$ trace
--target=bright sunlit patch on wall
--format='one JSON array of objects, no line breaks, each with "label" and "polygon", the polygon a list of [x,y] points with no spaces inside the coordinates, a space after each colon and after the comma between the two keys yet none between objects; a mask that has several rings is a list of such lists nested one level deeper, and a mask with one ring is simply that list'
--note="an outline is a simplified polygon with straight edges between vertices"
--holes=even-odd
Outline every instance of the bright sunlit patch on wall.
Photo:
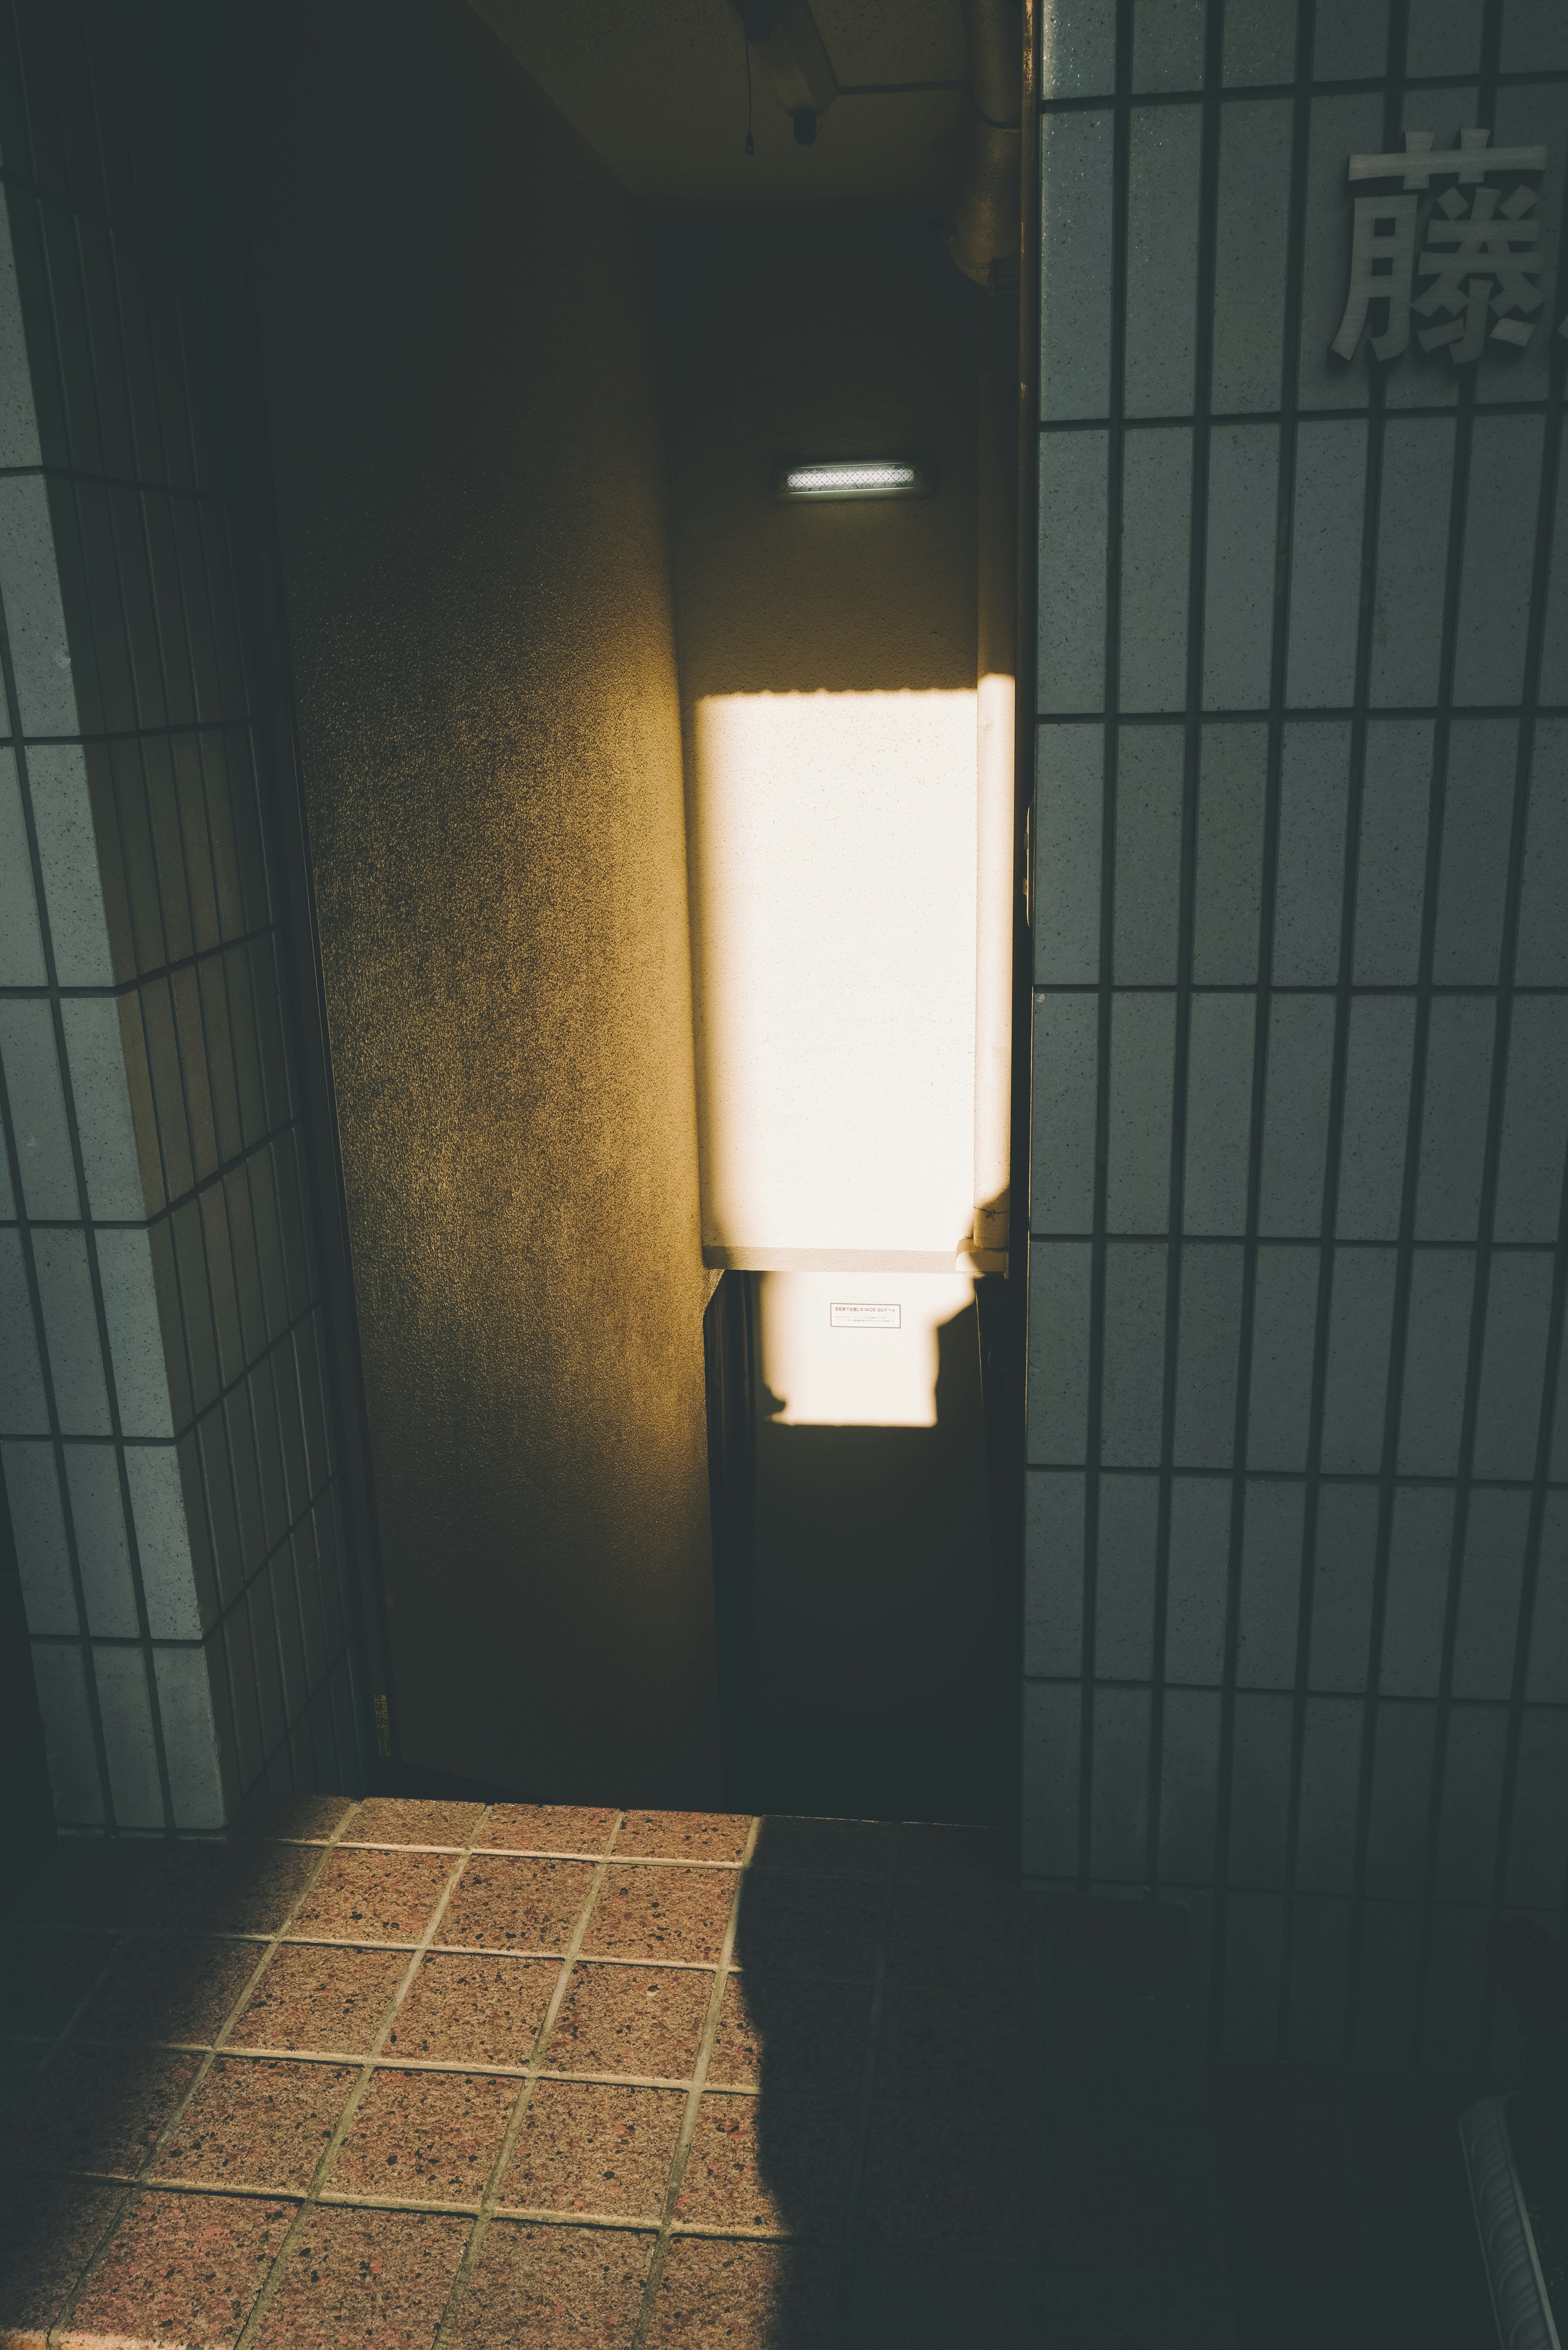
[{"label": "bright sunlit patch on wall", "polygon": [[780,458],[772,469],[771,483],[774,495],[793,500],[819,501],[831,499],[923,496],[934,491],[935,482],[930,466],[917,458],[884,456],[872,458],[813,461]]},{"label": "bright sunlit patch on wall", "polygon": [[[931,1427],[936,1424],[940,1329],[972,1305],[974,1283],[963,1277],[801,1273],[761,1275],[758,1284],[760,1369],[765,1389],[760,1407],[776,1425]],[[898,1306],[898,1324],[890,1327],[885,1317],[835,1326],[834,1305]]]}]

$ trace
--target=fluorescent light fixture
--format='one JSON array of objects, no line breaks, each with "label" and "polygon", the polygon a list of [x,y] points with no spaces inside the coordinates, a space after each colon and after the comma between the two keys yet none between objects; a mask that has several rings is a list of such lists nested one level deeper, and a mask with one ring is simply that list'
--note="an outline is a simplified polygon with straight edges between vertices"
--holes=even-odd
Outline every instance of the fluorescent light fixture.
[{"label": "fluorescent light fixture", "polygon": [[774,462],[770,483],[776,498],[805,501],[924,496],[935,492],[935,470],[922,459],[901,456],[881,455],[865,458],[809,459],[782,458]]}]

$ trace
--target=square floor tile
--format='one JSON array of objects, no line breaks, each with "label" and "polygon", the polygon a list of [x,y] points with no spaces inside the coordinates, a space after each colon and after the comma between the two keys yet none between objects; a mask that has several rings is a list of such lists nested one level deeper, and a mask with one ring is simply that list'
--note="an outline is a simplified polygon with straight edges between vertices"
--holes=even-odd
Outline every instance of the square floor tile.
[{"label": "square floor tile", "polygon": [[543,2081],[535,2087],[498,2199],[504,2206],[536,2210],[579,2211],[658,2220],[663,2209],[671,2162],[686,2105],[685,2092],[643,2087]]},{"label": "square floor tile", "polygon": [[42,2168],[123,2177],[133,2175],[193,2078],[199,2061],[196,2056],[151,2049],[67,2049],[54,2060],[31,2089],[3,2145],[5,2159]]},{"label": "square floor tile", "polygon": [[484,1854],[469,1859],[452,1898],[441,1918],[437,1938],[439,1946],[504,1950],[561,1952],[568,1946],[590,1889],[594,1871],[587,1862]]},{"label": "square floor tile", "polygon": [[522,2065],[527,2062],[560,1973],[559,1961],[468,1953],[432,1953],[422,1958],[410,1990],[395,2017],[386,2043],[387,2054],[489,2064]]},{"label": "square floor tile", "polygon": [[695,2064],[712,1980],[705,1971],[577,1964],[543,2061],[553,2070],[629,2074],[655,2079],[689,2079]]},{"label": "square floor tile", "polygon": [[754,2228],[808,2237],[835,2238],[843,2227],[850,2165],[859,2110],[852,2102],[830,2103],[804,2098],[768,2098],[735,2094],[703,2095],[674,2214],[680,2221],[722,2228]]},{"label": "square floor tile", "polygon": [[0,2181],[0,2344],[16,2343],[18,2350],[40,2350],[43,2339],[121,2205],[125,2189],[114,2186],[20,2178]]},{"label": "square floor tile", "polygon": [[839,2255],[821,2248],[678,2236],[671,2241],[647,2338],[648,2350],[826,2350],[831,2336],[839,2272]]},{"label": "square floor tile", "polygon": [[129,1928],[168,1933],[217,1932],[270,1934],[280,1929],[322,1860],[320,1848],[243,1839],[231,1846],[213,1844],[162,1846],[131,1856],[121,1868],[107,1913],[108,1921]]},{"label": "square floor tile", "polygon": [[108,1963],[117,1946],[113,1936],[44,1929],[11,1932],[0,1945],[0,2030],[17,2034],[54,2036],[60,2031]]},{"label": "square floor tile", "polygon": [[503,1849],[532,1854],[598,1855],[605,1850],[618,1814],[612,1809],[566,1806],[497,1804],[492,1808],[475,1846],[479,1849]]},{"label": "square floor tile", "polygon": [[151,1936],[131,1938],[125,1943],[111,1975],[87,2007],[75,2029],[81,2038],[161,2041],[209,2045],[220,2031],[264,1956],[265,1945],[259,1941],[232,1941],[214,1938]]},{"label": "square floor tile", "polygon": [[348,2128],[326,2184],[327,2193],[477,2204],[487,2182],[522,2085],[514,2079],[468,2074],[378,2070]]},{"label": "square floor tile", "polygon": [[1055,2120],[1152,2125],[1190,2124],[1195,2113],[1206,2110],[1207,2096],[1199,2018],[1174,2002],[1111,1995],[1097,1998],[1069,1992],[1045,2002],[1041,2032],[1044,2112]]},{"label": "square floor tile", "polygon": [[124,1847],[116,1840],[97,1838],[60,1840],[43,1867],[4,1892],[4,1914],[8,1920],[25,1919],[28,1922],[91,1927],[102,1924],[124,1864]]},{"label": "square floor tile", "polygon": [[452,1856],[411,1851],[379,1851],[337,1847],[326,1860],[319,1877],[294,1918],[293,1934],[353,1940],[411,1943],[419,1939],[431,1920],[456,1863]]},{"label": "square floor tile", "polygon": [[263,1788],[251,1796],[229,1828],[230,1838],[258,1837],[281,1841],[326,1842],[339,1824],[353,1808],[352,1799],[336,1795],[275,1793]]},{"label": "square floor tile", "polygon": [[[1041,2319],[1033,2340],[1054,2345],[1092,2341],[1096,2350],[1236,2350],[1237,2329],[1227,2285],[1219,2276],[1201,2277],[1149,2266],[1047,2266],[1040,2274]],[[1315,2338],[1314,2350],[1332,2342],[1334,2350],[1351,2350],[1350,2337],[1342,2324]],[[1284,2350],[1284,2339],[1277,2324],[1269,2324],[1254,2338],[1274,2350]],[[1380,2310],[1375,2318],[1379,2350],[1386,2350],[1395,2340]]]},{"label": "square floor tile", "polygon": [[1140,1899],[1049,1898],[1041,1905],[1042,1950],[1049,1979],[1096,1995],[1114,1991],[1150,1997],[1179,1998],[1185,1986],[1189,1941],[1188,1915],[1179,1905]]},{"label": "square floor tile", "polygon": [[1050,2133],[1044,2153],[1047,2254],[1054,2261],[1122,2266],[1137,2263],[1175,2268],[1213,2266],[1219,2254],[1210,2145],[1196,2132],[1158,2131],[1134,2125],[1121,2128]]},{"label": "square floor tile", "polygon": [[628,1811],[614,1843],[617,1856],[725,1863],[740,1863],[752,1828],[752,1816],[699,1813]]},{"label": "square floor tile", "polygon": [[735,1946],[736,1963],[744,1969],[762,1968],[776,1971],[868,1978],[874,1971],[886,1906],[885,1889],[875,1880],[781,1874],[771,1877],[749,1872],[742,1900]]},{"label": "square floor tile", "polygon": [[451,2350],[502,2350],[508,2345],[529,2350],[581,2350],[589,2342],[607,2350],[621,2350],[632,2341],[657,2238],[651,2232],[534,2224],[498,2219],[491,2223],[450,2334]]},{"label": "square floor tile", "polygon": [[[1103,2350],[1104,2338],[1088,2306],[1082,2325],[1046,2332],[1043,2306],[1043,2282],[1038,2266],[1025,2262],[965,2258],[947,2260],[914,2250],[882,2251],[864,2246],[856,2259],[843,2350],[952,2350],[959,2344],[980,2350],[1060,2350],[1082,2345]],[[1148,2350],[1165,2350],[1160,2337],[1154,2336]]]},{"label": "square floor tile", "polygon": [[391,1846],[437,1847],[455,1850],[465,1846],[486,1809],[481,1803],[439,1802],[371,1797],[362,1804],[345,1831],[344,1844],[354,1846]]},{"label": "square floor tile", "polygon": [[472,2223],[468,2218],[438,2213],[408,2213],[318,2205],[309,2210],[288,2255],[286,2271],[255,2337],[259,2350],[343,2350],[346,2345],[364,2345],[364,2350],[430,2350],[451,2293]]},{"label": "square floor tile", "polygon": [[657,1866],[619,1867],[611,1866],[591,1916],[583,1945],[584,1954],[714,1963],[719,1956],[736,1889],[737,1877],[730,1871]]},{"label": "square floor tile", "polygon": [[769,1814],[762,1820],[751,1867],[764,1870],[775,1868],[813,1873],[884,1876],[892,1866],[895,1829],[892,1823],[815,1818]]},{"label": "square floor tile", "polygon": [[710,2064],[709,2078],[715,2085],[809,2088],[854,2093],[860,2086],[872,1994],[869,1982],[839,1982],[774,1974],[758,1967],[726,1981],[719,2031]]},{"label": "square floor tile", "polygon": [[1027,2127],[1022,2116],[921,2112],[882,2106],[872,2114],[862,2189],[861,2230],[867,2240],[972,2251],[1023,2255],[1030,2250],[1031,2172]]},{"label": "square floor tile", "polygon": [[305,2192],[358,2075],[358,2068],[285,2060],[218,2056],[161,2149],[151,2173],[155,2178]]},{"label": "square floor tile", "polygon": [[908,1971],[920,1966],[932,1972],[962,1973],[982,1970],[991,1980],[1017,1984],[1028,1983],[1033,1972],[1034,1926],[1033,1898],[1014,1887],[980,1876],[918,1879],[898,1883],[894,1892],[888,1952]]},{"label": "square floor tile", "polygon": [[374,2054],[393,2000],[410,1964],[407,1951],[290,1943],[280,1944],[230,2037],[230,2044],[361,2054]]},{"label": "square floor tile", "polygon": [[960,1977],[905,1976],[891,1972],[885,1987],[877,2047],[877,2088],[879,2095],[957,2102],[1018,2103],[1029,2095],[1032,1994],[1029,1987]]},{"label": "square floor tile", "polygon": [[999,1829],[988,1826],[906,1823],[898,1828],[897,1873],[900,1880],[988,1880],[1010,1883],[1014,1874],[1008,1842]]},{"label": "square floor tile", "polygon": [[297,2207],[258,2198],[184,2195],[146,2191],[135,2197],[72,2312],[66,2340],[71,2344],[140,2345],[154,2342],[205,2350],[225,2350],[238,2339]]},{"label": "square floor tile", "polygon": [[0,2039],[0,2126],[4,2125],[23,2101],[27,2088],[50,2056],[53,2043],[37,2040],[16,2040]]}]

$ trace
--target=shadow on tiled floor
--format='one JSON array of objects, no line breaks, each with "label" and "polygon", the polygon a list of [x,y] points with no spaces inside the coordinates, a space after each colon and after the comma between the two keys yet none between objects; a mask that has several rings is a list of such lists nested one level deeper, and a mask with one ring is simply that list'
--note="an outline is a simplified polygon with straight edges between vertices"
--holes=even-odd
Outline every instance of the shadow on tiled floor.
[{"label": "shadow on tiled floor", "polygon": [[1034,1905],[1007,1882],[990,1831],[864,1823],[304,1798],[257,1810],[226,1846],[64,1847],[13,1908],[5,1942],[0,2341],[202,2344],[203,2350],[308,2350],[352,2337],[385,2350],[486,2350],[500,2344],[727,2345],[729,2350],[865,2350],[1040,2341],[1044,2210],[1030,2137],[1039,2116]]}]

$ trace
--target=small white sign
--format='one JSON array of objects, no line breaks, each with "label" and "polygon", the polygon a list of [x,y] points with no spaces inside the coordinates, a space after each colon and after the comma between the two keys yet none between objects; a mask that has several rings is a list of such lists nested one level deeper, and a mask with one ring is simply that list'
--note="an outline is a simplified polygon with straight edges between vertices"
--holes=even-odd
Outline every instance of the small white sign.
[{"label": "small white sign", "polygon": [[830,1303],[830,1326],[836,1329],[868,1328],[893,1329],[900,1327],[900,1305],[896,1304]]}]

